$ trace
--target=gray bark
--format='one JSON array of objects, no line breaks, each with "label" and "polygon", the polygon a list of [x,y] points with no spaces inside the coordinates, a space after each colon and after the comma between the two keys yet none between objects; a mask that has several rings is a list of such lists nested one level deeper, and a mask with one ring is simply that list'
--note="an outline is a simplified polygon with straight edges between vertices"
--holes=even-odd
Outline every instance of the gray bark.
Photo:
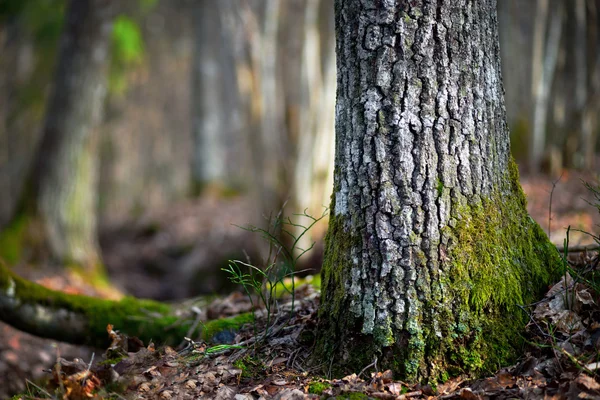
[{"label": "gray bark", "polygon": [[[359,370],[377,358],[379,367],[390,367],[409,378],[436,376],[448,363],[466,369],[478,369],[458,356],[461,346],[490,360],[495,350],[485,355],[486,328],[494,325],[482,315],[507,315],[506,302],[527,298],[523,282],[536,281],[531,271],[553,257],[546,238],[526,214],[517,174],[511,160],[501,77],[495,1],[443,0],[436,1],[336,0],[337,65],[336,148],[332,209],[323,270],[323,290],[317,355],[334,358],[341,368]],[[533,256],[531,270],[524,259],[531,253],[519,250],[524,242],[524,249],[541,245],[540,261]],[[498,274],[514,284],[513,288],[496,287],[489,275]],[[491,236],[471,237],[483,229]],[[471,242],[491,248],[469,248]],[[534,282],[529,289],[539,290],[541,286]],[[499,339],[507,347],[508,338]]]},{"label": "gray bark", "polygon": [[60,46],[60,51],[53,92],[50,98],[43,134],[34,171],[34,187],[38,213],[41,218],[52,254],[61,262],[82,264],[91,267],[96,267],[99,259],[96,231],[96,171],[97,167],[93,133],[100,121],[106,92],[106,71],[109,59],[109,44],[112,11],[111,0],[74,0],[70,2]]}]

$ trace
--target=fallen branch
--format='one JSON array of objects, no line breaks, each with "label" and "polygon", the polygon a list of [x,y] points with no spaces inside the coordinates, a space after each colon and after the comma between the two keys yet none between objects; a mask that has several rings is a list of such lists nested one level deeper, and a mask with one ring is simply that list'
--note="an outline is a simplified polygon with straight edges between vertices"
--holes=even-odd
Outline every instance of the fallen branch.
[{"label": "fallen branch", "polygon": [[[68,294],[52,290],[17,276],[0,262],[0,320],[22,331],[38,336],[76,344],[83,344],[103,348],[111,344],[106,332],[106,327],[109,323],[129,336],[136,336],[146,343],[152,340],[157,343],[174,345],[180,342],[184,337],[198,335],[198,330],[189,328],[195,322],[193,318],[184,319],[176,314],[177,306],[159,302],[128,297],[118,301],[102,299],[88,296]],[[248,320],[250,316],[244,315],[231,318],[209,321],[203,325],[203,336],[209,339],[221,330],[237,328]]]},{"label": "fallen branch", "polygon": [[[568,253],[579,253],[587,251],[596,251],[600,250],[600,246],[598,245],[587,245],[583,246],[569,246],[567,249]],[[557,249],[560,253],[563,253],[565,249],[564,245],[559,245],[558,244]]]}]

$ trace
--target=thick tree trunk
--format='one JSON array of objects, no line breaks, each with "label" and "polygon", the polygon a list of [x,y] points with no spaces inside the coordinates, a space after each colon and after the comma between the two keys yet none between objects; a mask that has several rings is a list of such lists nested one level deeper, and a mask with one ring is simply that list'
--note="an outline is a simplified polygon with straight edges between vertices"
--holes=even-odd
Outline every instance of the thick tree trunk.
[{"label": "thick tree trunk", "polygon": [[317,355],[340,366],[337,372],[358,371],[375,360],[380,368],[391,368],[407,379],[442,378],[448,374],[490,371],[510,359],[525,317],[515,305],[529,303],[546,286],[559,267],[558,255],[541,229],[526,213],[526,202],[518,181],[518,169],[511,159],[501,77],[495,1],[441,0],[428,2],[336,0],[336,17],[338,85],[336,115],[336,152],[332,209],[322,275],[323,283]]},{"label": "thick tree trunk", "polygon": [[70,3],[61,43],[59,59],[53,91],[49,101],[46,120],[33,174],[33,191],[25,194],[34,196],[36,208],[44,228],[44,233],[52,254],[61,263],[74,263],[93,269],[99,265],[99,254],[96,235],[96,177],[97,163],[93,133],[101,119],[106,89],[106,71],[109,59],[109,44],[112,8],[110,0],[77,0]]}]

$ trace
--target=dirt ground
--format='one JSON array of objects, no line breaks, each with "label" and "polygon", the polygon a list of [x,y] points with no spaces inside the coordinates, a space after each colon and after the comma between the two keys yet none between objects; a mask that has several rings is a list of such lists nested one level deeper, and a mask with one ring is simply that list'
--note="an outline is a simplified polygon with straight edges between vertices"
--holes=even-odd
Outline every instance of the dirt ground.
[{"label": "dirt ground", "polygon": [[[566,236],[567,227],[571,227],[569,238],[570,245],[586,245],[594,243],[593,237],[582,232],[592,233],[596,235],[600,234],[600,212],[589,203],[594,201],[594,197],[582,182],[598,185],[598,175],[590,172],[565,171],[561,177],[549,177],[544,175],[534,176],[526,176],[521,179],[521,184],[528,200],[528,212],[540,225],[549,236],[552,242],[561,246]],[[548,215],[551,210],[551,217]]]},{"label": "dirt ground", "polygon": [[[101,233],[105,260],[113,283],[124,292],[141,297],[150,297],[162,300],[183,298],[203,292],[225,292],[231,289],[226,280],[219,278],[220,269],[228,258],[242,258],[248,255],[239,249],[245,249],[247,253],[258,252],[259,247],[254,236],[230,224],[245,225],[244,215],[249,215],[251,205],[238,198],[219,200],[212,198],[178,205],[152,216],[147,216],[132,224],[109,229]],[[571,226],[570,245],[592,244],[594,239],[578,230],[598,234],[600,222],[599,211],[587,203],[594,199],[580,181],[597,182],[591,173],[564,173],[560,180],[544,176],[523,177],[522,186],[527,195],[529,212],[557,245],[562,245],[567,226]],[[89,361],[94,353],[98,356],[106,349],[93,349],[74,346],[41,339],[19,332],[8,326],[0,323],[0,399],[25,390],[47,375],[44,371],[51,367],[59,356],[70,361],[76,358]],[[17,270],[25,276],[52,288],[79,293],[94,294],[93,290],[74,278],[45,276],[26,266],[20,266]],[[204,282],[204,288],[197,285],[199,275],[214,277]],[[551,194],[552,200],[550,223],[549,218]]]}]

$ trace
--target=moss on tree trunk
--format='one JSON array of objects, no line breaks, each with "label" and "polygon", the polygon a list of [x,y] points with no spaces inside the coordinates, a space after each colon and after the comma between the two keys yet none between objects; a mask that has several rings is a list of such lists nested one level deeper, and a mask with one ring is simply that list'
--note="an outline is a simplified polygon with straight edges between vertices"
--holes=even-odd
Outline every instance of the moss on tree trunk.
[{"label": "moss on tree trunk", "polygon": [[405,379],[441,380],[459,373],[479,374],[495,370],[519,355],[519,335],[527,319],[517,306],[534,301],[559,272],[561,264],[557,252],[538,225],[527,215],[525,198],[518,182],[518,170],[511,158],[501,83],[495,1],[443,0],[428,2],[366,2],[358,0],[337,0],[336,5],[338,88],[336,115],[336,157],[335,182],[322,276],[322,297],[316,358],[334,360],[335,373],[357,372],[375,360],[380,368],[391,368]]}]

